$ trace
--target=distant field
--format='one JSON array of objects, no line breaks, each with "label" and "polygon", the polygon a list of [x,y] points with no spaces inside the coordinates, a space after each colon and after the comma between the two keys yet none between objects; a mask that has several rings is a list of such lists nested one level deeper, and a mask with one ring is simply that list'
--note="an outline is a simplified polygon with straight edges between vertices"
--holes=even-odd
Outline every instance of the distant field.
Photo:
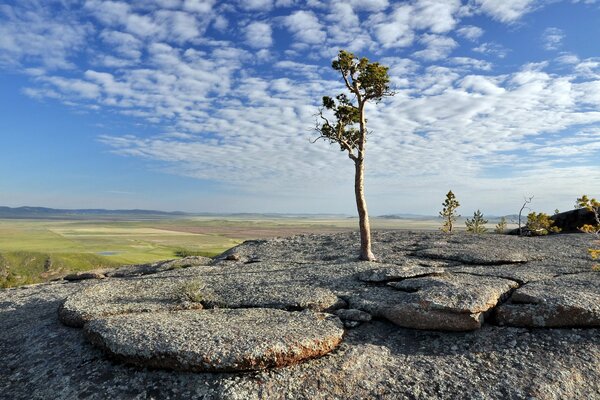
[{"label": "distant field", "polygon": [[[261,219],[225,217],[188,217],[184,218],[145,220],[62,220],[0,219],[0,288],[44,281],[64,275],[70,272],[113,267],[126,264],[146,263],[161,260],[176,258],[179,251],[208,256],[214,256],[246,240],[313,233],[332,233],[358,229],[356,218],[321,219],[301,218],[283,218]],[[439,226],[438,220],[376,219],[371,220],[373,229],[436,230]]]}]

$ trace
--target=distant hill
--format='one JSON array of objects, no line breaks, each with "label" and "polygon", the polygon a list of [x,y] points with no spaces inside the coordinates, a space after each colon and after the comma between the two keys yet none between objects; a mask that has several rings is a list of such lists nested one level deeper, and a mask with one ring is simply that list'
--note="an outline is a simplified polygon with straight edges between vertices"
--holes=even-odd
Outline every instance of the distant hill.
[{"label": "distant hill", "polygon": [[189,215],[183,212],[168,212],[152,210],[142,210],[138,209],[126,210],[86,209],[57,209],[42,207],[33,207],[27,206],[12,208],[13,207],[0,206],[0,218],[9,219],[53,219],[66,218],[70,219],[109,218],[121,218],[125,217],[146,218],[158,218],[177,217]]}]

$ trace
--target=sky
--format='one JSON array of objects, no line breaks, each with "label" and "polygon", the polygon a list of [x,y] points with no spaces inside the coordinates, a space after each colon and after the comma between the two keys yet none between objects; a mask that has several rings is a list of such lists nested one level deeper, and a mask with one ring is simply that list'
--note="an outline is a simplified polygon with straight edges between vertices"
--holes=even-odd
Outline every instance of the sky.
[{"label": "sky", "polygon": [[600,196],[600,0],[344,0],[130,0],[0,0],[0,205],[69,208],[134,208],[204,212],[355,213],[353,163],[339,148],[315,139],[315,116],[324,95],[334,96],[343,91],[341,79],[330,63],[341,48],[388,66],[394,96],[366,108],[369,131],[366,155],[366,196],[371,215],[406,213],[436,215],[447,191],[452,190],[461,203],[460,214],[470,215],[477,209],[491,216],[517,213],[525,197],[535,196],[530,208],[539,211],[569,210],[580,195]]}]

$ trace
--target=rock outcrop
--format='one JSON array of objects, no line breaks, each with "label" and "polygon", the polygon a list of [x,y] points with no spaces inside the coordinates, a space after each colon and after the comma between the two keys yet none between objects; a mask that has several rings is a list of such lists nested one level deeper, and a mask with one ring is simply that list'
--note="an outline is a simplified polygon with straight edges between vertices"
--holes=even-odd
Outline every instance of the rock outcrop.
[{"label": "rock outcrop", "polygon": [[600,398],[600,309],[600,273],[590,271],[592,263],[586,252],[589,239],[584,235],[556,235],[551,238],[402,232],[374,232],[372,245],[381,262],[357,262],[358,234],[314,235],[247,242],[212,260],[205,259],[165,262],[150,266],[128,266],[116,271],[104,271],[105,278],[56,282],[0,291],[0,398],[20,399],[39,398],[190,398],[227,399],[292,398],[299,399],[428,398],[544,399],[567,398]]}]

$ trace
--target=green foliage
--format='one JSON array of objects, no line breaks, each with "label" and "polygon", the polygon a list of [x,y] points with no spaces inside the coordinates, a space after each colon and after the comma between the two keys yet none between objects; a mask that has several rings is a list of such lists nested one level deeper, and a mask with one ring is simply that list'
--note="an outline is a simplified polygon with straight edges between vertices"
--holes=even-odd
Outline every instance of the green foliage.
[{"label": "green foliage", "polygon": [[550,219],[550,216],[544,213],[532,212],[528,214],[526,228],[530,235],[535,236],[540,236],[547,235],[550,233],[558,233],[562,230],[560,228],[553,226],[554,221]]},{"label": "green foliage", "polygon": [[[579,208],[583,208],[593,213],[595,221],[595,225],[586,224],[579,228],[583,232],[590,234],[595,238],[594,243],[595,246],[600,246],[600,202],[594,198],[589,199],[587,195],[584,195],[580,198],[578,198],[576,203]],[[600,248],[589,248],[588,251],[593,260],[600,259]],[[596,271],[600,271],[600,264],[596,264],[591,268]]]},{"label": "green foliage", "polygon": [[497,233],[500,234],[504,234],[506,230],[507,226],[507,221],[505,217],[501,217],[500,221],[499,221],[494,230],[496,234]]},{"label": "green foliage", "polygon": [[[366,58],[358,58],[352,53],[340,49],[337,59],[332,62],[332,68],[340,72],[346,87],[350,93],[351,97],[344,93],[338,95],[334,98],[327,96],[322,97],[322,108],[319,112],[320,122],[317,122],[316,131],[321,135],[318,137],[340,146],[341,151],[346,151],[353,160],[364,158],[363,149],[367,134],[364,116],[364,106],[369,101],[379,102],[383,97],[394,95],[389,89],[388,67],[383,66],[376,62],[371,62]],[[335,118],[332,122],[324,113],[325,110],[331,111]]]},{"label": "green foliage", "polygon": [[203,291],[207,285],[200,279],[195,279],[181,285],[178,290],[176,294],[179,301],[185,302],[189,302],[200,303],[204,298]]},{"label": "green foliage", "polygon": [[472,219],[467,219],[465,223],[466,224],[467,232],[478,234],[486,233],[487,229],[483,226],[488,223],[488,220],[485,220],[480,210],[477,210],[474,214]]},{"label": "green foliage", "polygon": [[444,232],[451,233],[453,229],[454,223],[460,215],[456,215],[456,210],[460,205],[452,191],[450,190],[447,194],[444,202],[442,211],[439,214],[442,219],[443,217],[443,224],[440,229]]}]

